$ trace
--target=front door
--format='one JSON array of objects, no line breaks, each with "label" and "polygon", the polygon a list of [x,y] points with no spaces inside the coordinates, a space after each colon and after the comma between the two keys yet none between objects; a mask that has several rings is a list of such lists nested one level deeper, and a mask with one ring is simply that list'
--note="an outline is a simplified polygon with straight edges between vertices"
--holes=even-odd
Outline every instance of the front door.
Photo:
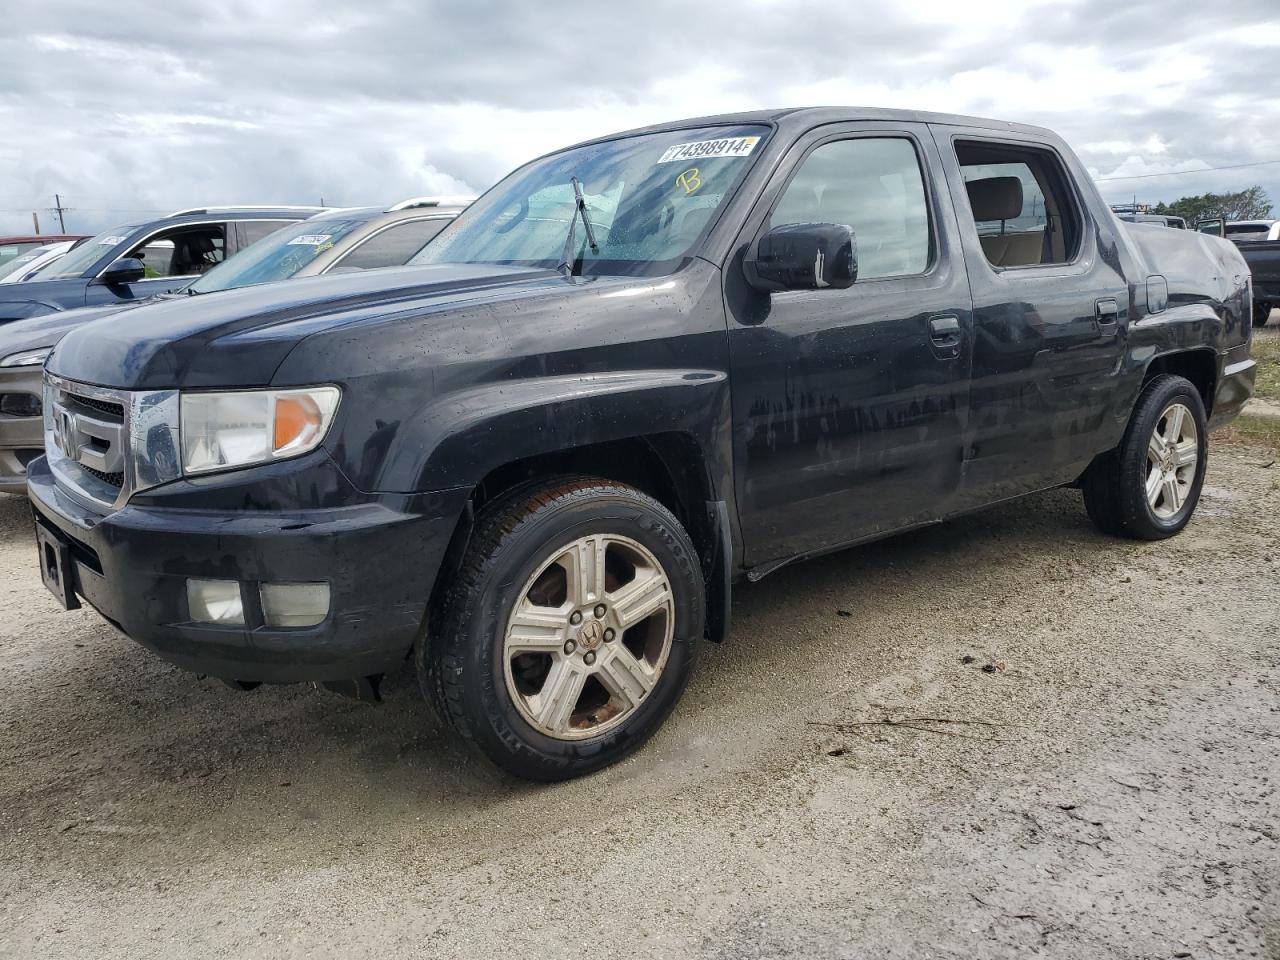
[{"label": "front door", "polygon": [[[818,551],[943,516],[960,484],[970,356],[971,303],[951,204],[942,185],[936,148],[922,124],[865,123],[824,126],[800,141],[782,163],[749,221],[725,273],[731,359],[737,496],[747,565]],[[858,279],[849,289],[763,293],[746,286],[741,269],[742,253],[772,226],[807,222],[849,224],[857,235]]]},{"label": "front door", "polygon": [[203,223],[171,228],[147,238],[120,256],[141,259],[146,273],[144,279],[127,285],[90,284],[87,291],[87,303],[91,305],[108,304],[139,299],[183,289],[199,276],[224,260],[226,253],[226,223]]}]

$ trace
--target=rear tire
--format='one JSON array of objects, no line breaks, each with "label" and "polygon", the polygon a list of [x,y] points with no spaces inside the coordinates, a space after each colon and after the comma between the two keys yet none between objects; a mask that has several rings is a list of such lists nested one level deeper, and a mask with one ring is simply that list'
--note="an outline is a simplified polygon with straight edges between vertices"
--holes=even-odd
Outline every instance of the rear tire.
[{"label": "rear tire", "polygon": [[1272,308],[1272,304],[1268,302],[1254,302],[1252,308],[1252,323],[1254,328],[1261,328],[1265,326],[1269,319]]},{"label": "rear tire", "polygon": [[633,488],[606,480],[582,477],[523,487],[481,509],[461,565],[415,651],[419,681],[425,695],[460,736],[504,771],[535,781],[557,781],[585,774],[620,760],[643,743],[661,725],[684,690],[694,663],[705,614],[704,582],[694,546],[678,520],[661,503]]},{"label": "rear tire", "polygon": [[1207,421],[1200,392],[1187,379],[1172,375],[1159,375],[1144,386],[1119,447],[1097,459],[1085,474],[1082,486],[1086,510],[1096,526],[1105,533],[1145,540],[1159,540],[1175,535],[1187,525],[1199,501],[1207,464]]}]

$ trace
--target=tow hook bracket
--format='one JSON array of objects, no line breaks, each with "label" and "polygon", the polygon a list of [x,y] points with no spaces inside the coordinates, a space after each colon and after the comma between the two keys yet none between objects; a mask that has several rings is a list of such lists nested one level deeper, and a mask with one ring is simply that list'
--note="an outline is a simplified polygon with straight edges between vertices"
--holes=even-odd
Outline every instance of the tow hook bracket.
[{"label": "tow hook bracket", "polygon": [[321,682],[319,686],[329,691],[367,703],[381,703],[380,687],[382,680],[382,675],[373,675],[346,680]]}]

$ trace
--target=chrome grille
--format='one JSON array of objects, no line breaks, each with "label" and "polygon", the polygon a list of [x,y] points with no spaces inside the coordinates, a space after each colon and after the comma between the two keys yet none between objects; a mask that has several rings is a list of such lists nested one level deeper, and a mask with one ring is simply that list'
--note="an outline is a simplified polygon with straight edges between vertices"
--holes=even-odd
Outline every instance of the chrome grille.
[{"label": "chrome grille", "polygon": [[89,396],[70,393],[67,398],[77,405],[105,414],[122,422],[124,418],[124,407],[122,403],[108,401]]},{"label": "chrome grille", "polygon": [[116,508],[122,506],[134,492],[181,476],[177,460],[178,396],[175,391],[130,392],[73,382],[45,373],[45,445],[50,467],[59,486],[79,501],[96,508]]},{"label": "chrome grille", "polygon": [[82,468],[89,474],[118,489],[122,488],[124,483],[124,475],[123,471],[112,473],[97,470],[81,463]]}]

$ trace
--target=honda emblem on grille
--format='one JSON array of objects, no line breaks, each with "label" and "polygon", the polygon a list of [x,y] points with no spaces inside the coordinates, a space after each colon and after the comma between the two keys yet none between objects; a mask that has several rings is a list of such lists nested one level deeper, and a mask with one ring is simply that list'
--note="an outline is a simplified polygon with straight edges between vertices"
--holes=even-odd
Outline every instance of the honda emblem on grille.
[{"label": "honda emblem on grille", "polygon": [[122,425],[72,411],[58,404],[54,411],[54,435],[60,449],[68,459],[94,471],[111,474],[123,471]]},{"label": "honda emblem on grille", "polygon": [[79,436],[78,419],[75,414],[58,407],[55,411],[55,436],[62,451],[72,459],[78,459],[78,452],[81,441]]}]

